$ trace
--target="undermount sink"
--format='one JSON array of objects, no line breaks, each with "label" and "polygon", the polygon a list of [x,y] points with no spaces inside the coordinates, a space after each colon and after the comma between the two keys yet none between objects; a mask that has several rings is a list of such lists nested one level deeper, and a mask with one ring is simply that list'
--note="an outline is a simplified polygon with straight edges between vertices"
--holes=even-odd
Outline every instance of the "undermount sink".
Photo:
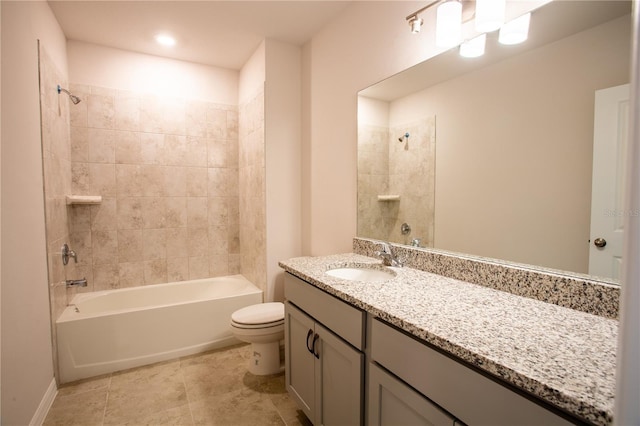
[{"label": "undermount sink", "polygon": [[348,266],[346,267],[339,267],[330,269],[326,271],[326,274],[338,279],[366,282],[377,282],[386,281],[395,277],[396,273],[390,269],[370,266]]}]

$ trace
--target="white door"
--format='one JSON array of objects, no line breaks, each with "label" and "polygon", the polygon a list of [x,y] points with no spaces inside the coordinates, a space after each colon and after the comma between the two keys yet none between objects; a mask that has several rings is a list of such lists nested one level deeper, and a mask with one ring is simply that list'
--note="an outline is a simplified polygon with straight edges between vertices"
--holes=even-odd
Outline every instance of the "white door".
[{"label": "white door", "polygon": [[595,98],[593,164],[589,274],[604,277],[619,279],[621,270],[624,223],[626,212],[624,206],[624,183],[626,171],[626,158],[628,139],[629,111],[629,84],[596,91]]}]

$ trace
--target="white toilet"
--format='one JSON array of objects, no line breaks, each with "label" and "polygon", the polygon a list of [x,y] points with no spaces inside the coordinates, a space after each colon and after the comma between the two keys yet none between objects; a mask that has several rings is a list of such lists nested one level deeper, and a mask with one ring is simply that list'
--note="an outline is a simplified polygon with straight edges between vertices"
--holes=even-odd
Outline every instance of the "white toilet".
[{"label": "white toilet", "polygon": [[249,372],[255,375],[268,375],[280,373],[282,369],[280,361],[280,351],[279,342],[284,339],[284,304],[280,302],[272,302],[248,306],[235,311],[231,316],[231,326],[235,337],[240,340],[251,344],[251,357],[249,365]]}]

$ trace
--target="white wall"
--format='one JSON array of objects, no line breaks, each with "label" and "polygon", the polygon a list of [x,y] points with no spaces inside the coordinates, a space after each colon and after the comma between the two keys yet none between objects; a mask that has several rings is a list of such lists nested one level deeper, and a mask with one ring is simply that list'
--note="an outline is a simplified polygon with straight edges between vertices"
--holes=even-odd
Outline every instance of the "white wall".
[{"label": "white wall", "polygon": [[267,39],[266,44],[265,125],[266,184],[267,276],[268,300],[284,300],[283,275],[277,261],[301,255],[301,81],[301,51],[299,47]]},{"label": "white wall", "polygon": [[113,88],[123,90],[175,97],[195,99],[229,105],[238,105],[238,71],[137,53],[71,40],[67,43],[69,67],[69,79],[70,83]]},{"label": "white wall", "polygon": [[53,379],[53,375],[46,254],[40,125],[37,40],[40,39],[61,71],[67,73],[65,38],[46,2],[20,2],[2,1],[2,152],[1,156],[2,186],[2,321],[2,374],[2,425],[27,424],[31,421]]}]

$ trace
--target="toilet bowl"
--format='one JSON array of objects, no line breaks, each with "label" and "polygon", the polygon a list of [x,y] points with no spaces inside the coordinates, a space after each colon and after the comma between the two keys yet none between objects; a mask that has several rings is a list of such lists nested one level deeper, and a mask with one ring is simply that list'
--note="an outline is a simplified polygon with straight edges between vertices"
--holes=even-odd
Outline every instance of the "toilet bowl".
[{"label": "toilet bowl", "polygon": [[249,364],[249,372],[255,375],[268,375],[280,373],[282,369],[280,358],[280,347],[279,342],[284,339],[284,304],[280,302],[272,302],[248,306],[235,311],[231,316],[231,325],[234,336],[241,341],[251,343],[251,356]]}]

